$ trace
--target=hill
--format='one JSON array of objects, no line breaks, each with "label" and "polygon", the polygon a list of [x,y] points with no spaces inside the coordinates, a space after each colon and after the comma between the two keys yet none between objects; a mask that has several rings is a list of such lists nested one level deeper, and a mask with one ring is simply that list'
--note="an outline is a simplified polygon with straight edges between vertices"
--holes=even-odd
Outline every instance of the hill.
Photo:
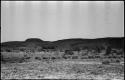
[{"label": "hill", "polygon": [[30,38],[24,41],[13,41],[1,43],[1,47],[4,48],[8,47],[12,48],[23,47],[28,47],[26,48],[31,47],[36,47],[38,46],[42,48],[47,47],[45,48],[49,47],[47,48],[53,47],[57,50],[64,50],[78,48],[83,48],[81,49],[86,48],[98,48],[96,47],[101,48],[106,48],[108,46],[112,47],[110,48],[115,48],[120,49],[120,48],[124,49],[124,37],[106,37],[108,38],[104,38],[90,39],[74,38],[70,39],[66,39],[50,42],[52,41],[44,41],[40,39],[36,38]]}]

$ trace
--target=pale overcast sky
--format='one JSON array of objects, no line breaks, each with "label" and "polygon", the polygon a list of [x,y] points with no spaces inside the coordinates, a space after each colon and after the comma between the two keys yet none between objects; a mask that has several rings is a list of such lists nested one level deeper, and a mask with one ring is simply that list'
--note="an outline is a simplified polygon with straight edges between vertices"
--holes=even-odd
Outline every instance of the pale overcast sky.
[{"label": "pale overcast sky", "polygon": [[1,40],[2,42],[9,41],[20,41],[24,40],[28,38],[39,38],[43,40],[52,41],[63,39],[74,38],[92,38],[111,37],[123,37],[124,35],[124,2],[122,1],[58,1],[9,1],[1,1]]}]

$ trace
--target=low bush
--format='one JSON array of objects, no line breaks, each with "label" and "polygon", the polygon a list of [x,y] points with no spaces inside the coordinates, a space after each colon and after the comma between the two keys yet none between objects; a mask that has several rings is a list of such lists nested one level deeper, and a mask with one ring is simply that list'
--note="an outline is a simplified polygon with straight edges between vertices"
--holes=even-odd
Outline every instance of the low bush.
[{"label": "low bush", "polygon": [[100,58],[100,56],[98,55],[96,56],[94,57],[96,58]]},{"label": "low bush", "polygon": [[93,59],[95,57],[93,56],[88,56],[89,59]]},{"label": "low bush", "polygon": [[47,57],[43,57],[42,59],[49,59]]},{"label": "low bush", "polygon": [[73,55],[74,53],[70,50],[65,50],[65,55]]},{"label": "low bush", "polygon": [[41,60],[41,58],[39,57],[35,57],[36,60]]},{"label": "low bush", "polygon": [[79,59],[88,59],[86,57],[82,57]]},{"label": "low bush", "polygon": [[25,57],[25,59],[30,59],[32,57]]},{"label": "low bush", "polygon": [[102,62],[102,64],[109,65],[110,63],[110,61],[108,60],[106,60]]},{"label": "low bush", "polygon": [[73,56],[72,59],[78,59],[78,56]]},{"label": "low bush", "polygon": [[119,61],[118,59],[114,62],[119,63],[120,63],[120,59]]},{"label": "low bush", "polygon": [[2,54],[1,55],[1,61],[4,61],[4,58]]},{"label": "low bush", "polygon": [[8,63],[21,63],[26,62],[25,58],[11,57],[13,58],[3,58],[5,59],[1,62]]},{"label": "low bush", "polygon": [[55,57],[50,58],[53,60],[54,60],[57,58]]}]

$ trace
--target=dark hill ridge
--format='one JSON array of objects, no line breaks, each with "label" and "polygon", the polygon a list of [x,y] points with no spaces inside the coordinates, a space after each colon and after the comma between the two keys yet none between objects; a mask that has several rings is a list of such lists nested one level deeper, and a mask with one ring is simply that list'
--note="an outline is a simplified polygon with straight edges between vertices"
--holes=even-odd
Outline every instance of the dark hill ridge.
[{"label": "dark hill ridge", "polygon": [[124,48],[124,37],[111,37],[107,38],[103,38],[91,39],[80,39],[82,38],[70,39],[60,40],[53,42],[55,44],[60,47],[68,48],[69,47],[81,47],[84,46],[82,47],[86,46],[90,47],[91,46],[95,47],[96,46],[108,46],[108,45],[112,47],[113,48]]},{"label": "dark hill ridge", "polygon": [[44,41],[38,38],[30,38],[24,41],[27,42],[39,42],[37,43],[41,42],[39,43],[43,42],[44,42]]},{"label": "dark hill ridge", "polygon": [[24,41],[9,41],[11,42],[7,42],[1,43],[1,47],[15,47],[20,46],[24,46]]},{"label": "dark hill ridge", "polygon": [[24,41],[13,41],[1,43],[1,47],[12,47],[10,48],[15,47],[27,47],[31,45],[32,47],[35,46],[42,46],[40,47],[47,46],[53,46],[57,48],[55,49],[71,49],[75,47],[87,47],[85,46],[90,47],[102,47],[109,46],[113,48],[124,48],[124,37],[108,37],[106,38],[89,39],[75,38],[69,39],[65,39],[51,42],[49,41],[44,41],[38,38],[30,38]]}]

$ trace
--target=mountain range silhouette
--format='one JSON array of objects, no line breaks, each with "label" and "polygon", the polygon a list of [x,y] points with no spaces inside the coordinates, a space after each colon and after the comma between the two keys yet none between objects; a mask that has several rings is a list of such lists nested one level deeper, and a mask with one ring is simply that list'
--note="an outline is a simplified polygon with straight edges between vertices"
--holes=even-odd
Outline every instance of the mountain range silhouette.
[{"label": "mountain range silhouette", "polygon": [[69,39],[65,39],[54,41],[44,41],[38,38],[29,38],[24,41],[13,41],[5,42],[1,43],[1,47],[12,47],[10,48],[19,47],[26,47],[30,46],[34,47],[39,46],[41,47],[48,46],[50,47],[51,46],[55,47],[57,49],[70,49],[78,47],[76,48],[85,47],[91,48],[89,47],[93,48],[91,47],[101,47],[110,46],[111,48],[115,48],[120,49],[120,48],[124,49],[124,37],[108,37],[106,38],[101,38],[91,39],[75,38]]}]

